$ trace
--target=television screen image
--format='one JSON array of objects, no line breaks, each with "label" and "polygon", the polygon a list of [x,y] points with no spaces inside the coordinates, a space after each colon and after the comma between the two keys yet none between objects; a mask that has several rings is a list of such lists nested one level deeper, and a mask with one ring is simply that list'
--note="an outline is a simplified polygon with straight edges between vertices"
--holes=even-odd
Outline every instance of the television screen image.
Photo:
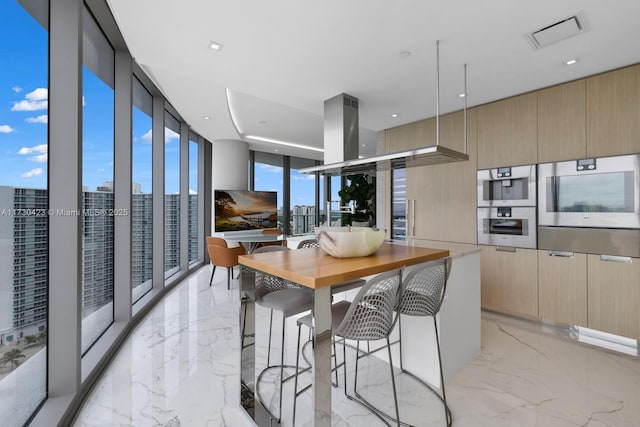
[{"label": "television screen image", "polygon": [[273,191],[222,190],[215,190],[215,232],[223,232],[273,228],[277,228],[277,192]]}]

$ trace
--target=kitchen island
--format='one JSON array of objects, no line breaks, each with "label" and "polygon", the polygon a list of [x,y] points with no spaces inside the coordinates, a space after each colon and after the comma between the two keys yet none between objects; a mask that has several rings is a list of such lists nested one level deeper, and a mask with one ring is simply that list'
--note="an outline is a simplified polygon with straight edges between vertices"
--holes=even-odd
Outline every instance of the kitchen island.
[{"label": "kitchen island", "polygon": [[[384,244],[374,255],[366,257],[339,259],[327,255],[320,249],[308,249],[297,251],[283,251],[244,256],[238,257],[242,268],[248,268],[285,279],[308,288],[313,294],[314,338],[313,355],[314,361],[312,373],[313,426],[331,426],[331,286],[351,280],[376,274],[402,267],[414,265],[449,256],[449,250],[414,247],[404,245]],[[244,408],[259,425],[269,425],[271,420],[269,414],[255,395],[255,347],[246,345],[242,350],[241,361],[241,401]],[[411,345],[411,341],[422,342],[428,339],[424,332],[424,326],[415,326],[403,319],[403,334],[405,338],[403,349],[406,369],[415,364],[410,361],[421,349]],[[469,275],[475,275],[478,283],[477,319],[471,329],[478,328],[477,338],[471,340],[478,343],[476,354],[479,349],[479,261],[476,271],[470,271]],[[254,321],[247,320],[243,328],[245,337],[251,335],[255,329]],[[426,369],[426,374],[418,372],[418,376],[428,381],[431,373]],[[428,362],[418,364],[421,371],[432,366]],[[422,360],[428,360],[433,355],[423,354]],[[245,299],[244,304],[253,305],[253,301]],[[454,259],[452,278],[456,270],[456,263]],[[463,322],[464,313],[461,313],[460,322]],[[243,282],[239,290],[243,294]],[[474,353],[463,358],[473,357]],[[468,334],[463,334],[466,341]]]}]

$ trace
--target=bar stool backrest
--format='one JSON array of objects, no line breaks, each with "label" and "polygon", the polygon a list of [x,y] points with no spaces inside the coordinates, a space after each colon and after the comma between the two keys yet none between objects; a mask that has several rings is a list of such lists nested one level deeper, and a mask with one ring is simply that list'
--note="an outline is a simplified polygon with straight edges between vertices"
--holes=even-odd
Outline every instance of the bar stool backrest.
[{"label": "bar stool backrest", "polygon": [[377,275],[363,286],[353,300],[343,320],[334,332],[335,335],[349,339],[358,340],[376,340],[388,337],[395,323],[396,317],[394,311],[399,301],[402,279],[402,268]]},{"label": "bar stool backrest", "polygon": [[320,247],[319,242],[315,239],[306,239],[308,240],[301,241],[298,245],[298,249],[312,248],[316,248]]},{"label": "bar stool backrest", "polygon": [[418,266],[408,273],[403,282],[402,294],[398,310],[400,314],[415,316],[434,316],[439,312],[445,296],[446,286],[451,269],[452,263],[451,256],[446,258],[429,262]]},{"label": "bar stool backrest", "polygon": [[[298,288],[299,286],[291,282],[275,277],[256,272],[248,269],[243,269],[243,284],[254,282],[255,286],[255,292],[254,297],[256,302],[259,302],[266,295],[272,292],[284,289],[293,288]],[[282,246],[265,246],[257,249],[251,254],[255,254],[282,251],[289,251],[289,248]]]}]

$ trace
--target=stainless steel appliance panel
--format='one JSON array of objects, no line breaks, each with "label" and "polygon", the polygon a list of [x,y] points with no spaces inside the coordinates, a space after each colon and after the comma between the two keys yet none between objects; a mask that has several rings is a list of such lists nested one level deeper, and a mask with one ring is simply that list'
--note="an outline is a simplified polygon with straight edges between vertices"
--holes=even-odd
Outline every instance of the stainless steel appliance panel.
[{"label": "stainless steel appliance panel", "polygon": [[477,195],[478,207],[507,206],[536,206],[536,165],[527,165],[481,170],[477,171]]},{"label": "stainless steel appliance panel", "polygon": [[640,154],[608,157],[540,164],[538,170],[539,213],[538,218],[540,225],[551,226],[612,228],[640,228]]},{"label": "stainless steel appliance panel", "polygon": [[477,213],[478,235],[478,244],[526,248],[536,248],[536,207],[495,207],[493,208],[478,208]]},{"label": "stainless steel appliance panel", "polygon": [[540,226],[538,229],[538,249],[567,251],[593,254],[638,257],[640,257],[640,229],[633,230],[623,229],[589,228],[563,227],[548,227]]}]

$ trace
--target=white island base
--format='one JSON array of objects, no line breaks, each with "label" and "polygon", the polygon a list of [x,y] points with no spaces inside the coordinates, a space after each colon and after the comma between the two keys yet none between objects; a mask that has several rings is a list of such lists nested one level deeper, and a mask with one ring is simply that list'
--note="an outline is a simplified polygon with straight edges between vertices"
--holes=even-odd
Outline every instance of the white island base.
[{"label": "white island base", "polygon": [[[460,247],[452,248],[443,243],[441,248],[450,250],[453,259],[451,272],[447,285],[445,299],[437,317],[445,382],[447,382],[480,352],[481,344],[480,289],[480,251],[476,248],[460,251]],[[432,317],[402,316],[402,346],[403,368],[422,380],[436,388],[440,388],[440,377],[435,336]],[[393,364],[400,369],[400,355],[399,346],[396,342],[392,347]],[[373,354],[388,362],[387,350],[381,350]],[[398,327],[397,322],[391,337],[391,343],[398,340]],[[384,342],[371,343],[371,350],[384,347]],[[416,246],[434,247],[433,242],[423,244],[416,244]],[[406,273],[415,267],[406,267]],[[355,295],[355,291],[347,297]]]}]

